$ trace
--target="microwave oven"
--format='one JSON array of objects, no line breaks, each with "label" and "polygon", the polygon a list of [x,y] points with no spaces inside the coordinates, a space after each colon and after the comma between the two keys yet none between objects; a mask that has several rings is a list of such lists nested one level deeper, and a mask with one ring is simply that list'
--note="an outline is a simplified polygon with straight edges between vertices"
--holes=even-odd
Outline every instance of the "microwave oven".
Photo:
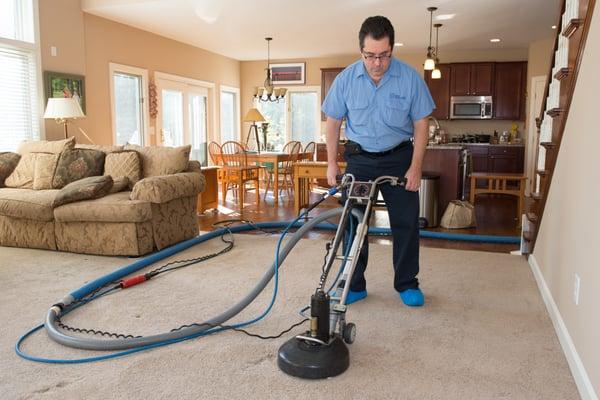
[{"label": "microwave oven", "polygon": [[450,103],[450,119],[492,119],[492,96],[451,96]]}]

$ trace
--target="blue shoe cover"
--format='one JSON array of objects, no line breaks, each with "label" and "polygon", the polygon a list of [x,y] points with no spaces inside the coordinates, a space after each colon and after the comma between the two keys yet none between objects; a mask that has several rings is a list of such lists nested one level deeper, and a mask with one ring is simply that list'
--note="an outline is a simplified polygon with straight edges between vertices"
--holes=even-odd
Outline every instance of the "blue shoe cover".
[{"label": "blue shoe cover", "polygon": [[408,306],[415,307],[423,306],[425,301],[424,295],[420,289],[416,288],[417,289],[409,289],[402,291],[399,295],[404,304]]},{"label": "blue shoe cover", "polygon": [[348,305],[356,302],[362,300],[367,297],[367,291],[365,288],[365,290],[357,292],[355,292],[351,290],[349,290],[347,295],[345,304]]}]

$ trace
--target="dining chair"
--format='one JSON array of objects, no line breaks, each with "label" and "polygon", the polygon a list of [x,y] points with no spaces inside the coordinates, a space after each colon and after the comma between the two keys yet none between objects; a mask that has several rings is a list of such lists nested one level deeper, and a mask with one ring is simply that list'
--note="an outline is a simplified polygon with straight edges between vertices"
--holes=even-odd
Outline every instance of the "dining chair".
[{"label": "dining chair", "polygon": [[234,141],[229,141],[221,144],[221,154],[223,174],[222,196],[223,202],[225,202],[227,192],[230,186],[237,188],[240,208],[243,208],[244,200],[244,194],[246,190],[246,184],[249,182],[254,182],[254,187],[256,194],[257,203],[260,203],[259,184],[259,176],[260,166],[248,165],[246,150],[241,143]]},{"label": "dining chair", "polygon": [[[279,191],[286,189],[289,195],[293,189],[293,164],[297,161],[302,149],[302,145],[301,142],[295,141],[290,141],[284,145],[282,152],[290,155],[287,161],[284,161],[279,164]],[[272,186],[274,177],[274,173],[273,169],[266,169],[267,175],[267,181],[265,189],[265,199],[270,186]]]}]

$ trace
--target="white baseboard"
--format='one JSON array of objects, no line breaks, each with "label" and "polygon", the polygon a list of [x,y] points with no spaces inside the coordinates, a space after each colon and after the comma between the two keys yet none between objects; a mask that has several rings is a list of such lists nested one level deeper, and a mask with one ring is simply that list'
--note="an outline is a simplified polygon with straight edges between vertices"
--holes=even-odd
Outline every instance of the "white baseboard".
[{"label": "white baseboard", "polygon": [[532,271],[554,326],[556,332],[574,378],[580,395],[583,400],[598,400],[597,396],[587,373],[559,311],[547,286],[538,264],[533,254],[531,254],[528,259]]}]

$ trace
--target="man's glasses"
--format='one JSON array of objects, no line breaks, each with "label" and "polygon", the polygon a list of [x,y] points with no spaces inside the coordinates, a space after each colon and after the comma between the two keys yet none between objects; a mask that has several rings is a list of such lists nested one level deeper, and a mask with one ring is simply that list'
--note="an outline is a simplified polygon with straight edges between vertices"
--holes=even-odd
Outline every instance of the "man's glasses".
[{"label": "man's glasses", "polygon": [[373,62],[377,60],[381,62],[387,61],[391,58],[392,52],[391,51],[377,55],[372,53],[367,52],[363,52],[361,53],[365,59],[369,62]]}]

